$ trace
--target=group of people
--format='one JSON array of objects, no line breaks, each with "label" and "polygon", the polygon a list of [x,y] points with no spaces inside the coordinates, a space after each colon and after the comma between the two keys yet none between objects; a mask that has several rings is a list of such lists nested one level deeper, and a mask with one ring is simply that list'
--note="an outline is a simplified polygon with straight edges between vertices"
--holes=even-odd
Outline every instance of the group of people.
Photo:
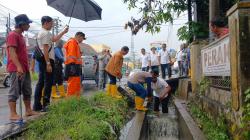
[{"label": "group of people", "polygon": [[174,62],[172,62],[170,53],[167,49],[167,46],[164,42],[161,47],[162,47],[161,51],[159,52],[157,52],[155,47],[153,47],[152,46],[150,54],[149,52],[148,54],[144,48],[141,49],[141,65],[142,71],[146,71],[147,73],[151,68],[151,70],[154,69],[159,71],[161,68],[161,75],[164,80],[166,77],[166,71],[168,75],[168,78],[171,78],[172,74],[172,71],[171,66],[172,66]]},{"label": "group of people", "polygon": [[[168,103],[171,96],[170,97],[171,88],[164,79],[160,78],[159,77],[159,69],[155,68],[151,68],[153,69],[149,72],[145,71],[141,71],[135,72],[128,77],[127,82],[128,87],[134,91],[135,91],[136,95],[135,96],[135,109],[141,111],[145,111],[148,109],[143,106],[146,97],[150,98],[151,100],[154,96],[154,110],[159,116],[159,108],[160,102],[162,105],[162,112],[164,113],[168,113]],[[115,98],[122,98],[117,90],[118,89],[116,84],[117,82],[117,78],[119,81],[122,77],[121,71],[123,63],[123,56],[124,56],[129,52],[129,48],[127,46],[123,46],[120,51],[116,52],[111,58],[105,68],[105,73],[106,71],[108,75],[110,80],[109,84],[107,86],[107,94]],[[152,95],[153,91],[155,91],[154,94],[153,93]],[[145,86],[143,85],[146,84]]]},{"label": "group of people", "polygon": [[107,78],[107,71],[106,73],[105,68],[109,61],[112,56],[110,52],[111,51],[107,49],[103,49],[101,53],[98,55],[95,69],[96,73],[97,85],[99,90],[104,90],[106,88],[106,84],[108,79]]},{"label": "group of people", "polygon": [[[79,44],[86,39],[84,32],[77,32],[74,37],[69,39],[65,44],[60,40],[64,34],[68,32],[69,29],[67,25],[63,31],[58,34],[53,36],[50,31],[53,26],[53,18],[44,15],[41,19],[42,28],[41,29],[37,36],[36,43],[37,41],[37,47],[35,51],[40,50],[42,53],[42,59],[38,59],[38,54],[34,52],[32,64],[30,69],[27,48],[24,36],[21,34],[25,31],[29,31],[28,30],[32,22],[24,13],[15,17],[15,29],[9,33],[6,40],[7,48],[7,56],[8,60],[7,65],[7,70],[10,74],[11,85],[8,96],[8,100],[10,111],[10,120],[14,121],[20,119],[20,117],[16,111],[16,102],[20,95],[23,95],[23,99],[25,106],[26,116],[38,114],[37,111],[47,111],[50,102],[51,94],[53,98],[54,97],[59,97],[56,93],[56,87],[59,91],[61,96],[75,96],[79,97],[81,90],[81,71],[82,63],[81,52]],[[39,76],[38,81],[35,88],[33,110],[31,107],[31,96],[32,92],[30,70],[34,72],[34,63],[36,59],[39,67]],[[67,94],[65,94],[63,83],[63,79],[67,80]],[[65,75],[63,78],[63,62],[65,65],[65,69],[64,71]],[[53,44],[55,42],[57,44],[55,48]],[[62,49],[63,47],[66,53],[63,53]]]}]

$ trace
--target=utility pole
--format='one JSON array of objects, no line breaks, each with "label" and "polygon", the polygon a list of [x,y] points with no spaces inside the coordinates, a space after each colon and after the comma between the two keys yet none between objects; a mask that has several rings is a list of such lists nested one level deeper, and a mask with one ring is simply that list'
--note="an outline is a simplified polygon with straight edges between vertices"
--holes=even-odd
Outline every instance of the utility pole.
[{"label": "utility pole", "polygon": [[7,19],[6,26],[6,39],[7,37],[9,32],[11,31],[10,26],[10,14],[7,15],[9,16],[5,19]]},{"label": "utility pole", "polygon": [[[209,0],[209,21],[211,21],[214,17],[219,16],[220,5],[219,4],[220,0]],[[209,37],[210,41],[214,39],[214,36],[212,32],[211,31],[210,27],[209,26],[210,31],[209,29]]]},{"label": "utility pole", "polygon": [[[192,4],[191,0],[187,0],[188,14],[189,30],[191,30],[191,25],[190,27],[192,20]],[[192,42],[194,37],[193,37],[189,40],[190,44]]]},{"label": "utility pole", "polygon": [[135,58],[134,45],[134,35],[131,31],[131,52],[132,60],[134,68],[135,68]]}]

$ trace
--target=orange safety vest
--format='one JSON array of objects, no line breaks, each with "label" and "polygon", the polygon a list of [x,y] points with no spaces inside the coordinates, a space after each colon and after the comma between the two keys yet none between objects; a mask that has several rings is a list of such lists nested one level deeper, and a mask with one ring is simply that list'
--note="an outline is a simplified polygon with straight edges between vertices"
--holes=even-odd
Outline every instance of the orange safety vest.
[{"label": "orange safety vest", "polygon": [[76,39],[72,38],[70,39],[69,39],[67,43],[64,46],[66,52],[65,53],[65,64],[69,64],[71,63],[78,64],[82,64],[82,62],[80,48],[79,44]]}]

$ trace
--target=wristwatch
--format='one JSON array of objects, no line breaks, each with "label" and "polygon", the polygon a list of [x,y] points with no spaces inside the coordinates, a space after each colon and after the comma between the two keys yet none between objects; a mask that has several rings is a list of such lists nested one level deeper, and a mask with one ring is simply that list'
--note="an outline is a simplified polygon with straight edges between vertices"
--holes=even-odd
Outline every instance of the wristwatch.
[{"label": "wristwatch", "polygon": [[47,65],[51,65],[50,64],[49,60],[48,62],[46,62]]}]

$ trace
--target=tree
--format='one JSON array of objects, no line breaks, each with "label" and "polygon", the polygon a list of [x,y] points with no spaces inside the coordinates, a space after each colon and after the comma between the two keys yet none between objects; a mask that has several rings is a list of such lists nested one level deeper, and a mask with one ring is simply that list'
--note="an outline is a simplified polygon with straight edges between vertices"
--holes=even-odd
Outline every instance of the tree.
[{"label": "tree", "polygon": [[153,33],[158,32],[160,31],[160,27],[163,23],[172,22],[173,22],[174,18],[174,17],[178,17],[181,13],[187,10],[187,0],[174,0],[170,1],[162,0],[123,0],[123,2],[128,4],[128,8],[130,9],[137,8],[141,13],[142,11],[142,15],[141,19],[137,20],[132,20],[132,22],[128,22],[128,24],[127,25],[131,27],[135,25],[136,26],[134,29],[134,34],[135,34],[144,26],[146,26],[146,32],[150,32]]},{"label": "tree", "polygon": [[[186,11],[188,8],[187,4],[188,0],[123,0],[124,3],[128,4],[128,9],[138,9],[142,14],[142,18],[138,20],[133,20],[126,25],[131,27],[134,35],[144,26],[146,26],[146,32],[156,33],[160,31],[160,25],[169,22],[173,22],[174,18],[178,18],[182,12]],[[197,15],[197,21],[190,21],[185,25],[179,29],[178,34],[180,40],[184,40],[189,41],[195,36],[197,38],[208,38],[209,28],[209,0],[192,0],[192,4],[196,3],[197,7],[196,11]],[[219,16],[225,16],[227,10],[238,0],[220,0],[220,11]]]}]

